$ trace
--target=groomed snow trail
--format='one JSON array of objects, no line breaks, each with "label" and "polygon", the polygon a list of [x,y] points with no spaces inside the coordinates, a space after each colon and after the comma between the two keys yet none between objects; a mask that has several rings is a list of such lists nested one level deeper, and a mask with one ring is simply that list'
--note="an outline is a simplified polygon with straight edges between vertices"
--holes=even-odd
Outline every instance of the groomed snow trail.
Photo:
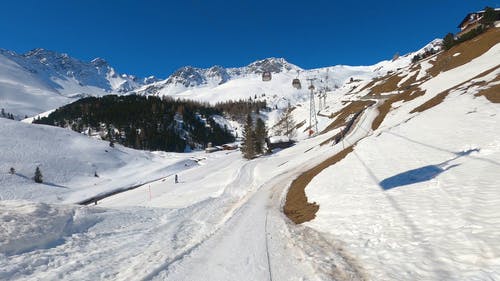
[{"label": "groomed snow trail", "polygon": [[[310,153],[316,157],[307,156],[299,162],[283,164],[283,160],[289,160],[286,155],[255,160],[245,167],[246,171],[233,185],[255,184],[260,176],[264,177],[265,171],[276,169],[282,170],[281,174],[271,177],[251,193],[240,200],[241,205],[216,233],[198,245],[186,255],[170,264],[153,279],[158,280],[333,280],[361,280],[365,278],[354,260],[342,253],[342,247],[330,237],[326,237],[306,227],[292,225],[284,216],[281,210],[286,189],[292,180],[308,168],[320,163],[324,158],[331,156],[341,150],[340,146],[318,150]],[[363,113],[357,125],[343,141],[351,145],[371,132],[366,129],[375,117],[377,112],[374,105]],[[304,149],[299,146],[293,150]]]},{"label": "groomed snow trail", "polygon": [[[342,246],[333,239],[304,226],[292,225],[282,212],[281,207],[286,194],[286,189],[294,178],[340,151],[342,146],[318,146],[322,142],[338,132],[333,132],[306,140],[276,154],[249,161],[242,160],[240,152],[218,152],[210,155],[197,166],[179,173],[181,184],[176,184],[169,178],[100,201],[98,206],[74,206],[74,217],[67,220],[76,226],[65,229],[54,239],[54,243],[39,244],[37,248],[12,255],[0,255],[0,279],[11,280],[56,279],[87,280],[103,279],[108,280],[295,280],[362,280],[363,275],[356,262],[343,252]],[[377,112],[373,105],[360,116],[359,126],[368,127]],[[356,127],[343,141],[353,143],[369,133]],[[36,224],[36,212],[25,219]],[[57,211],[61,206],[51,205]],[[44,223],[51,224],[50,219]]]}]

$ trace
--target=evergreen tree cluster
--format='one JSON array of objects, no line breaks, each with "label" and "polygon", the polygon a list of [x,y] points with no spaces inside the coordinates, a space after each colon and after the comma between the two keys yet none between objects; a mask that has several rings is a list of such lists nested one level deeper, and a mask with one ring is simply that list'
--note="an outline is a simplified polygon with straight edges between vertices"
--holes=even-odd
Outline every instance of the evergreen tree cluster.
[{"label": "evergreen tree cluster", "polygon": [[486,29],[483,25],[479,25],[478,27],[464,34],[459,37],[455,37],[452,33],[449,33],[444,37],[443,42],[443,46],[445,50],[449,50],[450,49],[454,46],[466,41],[470,40],[483,33]]},{"label": "evergreen tree cluster", "polygon": [[500,20],[500,11],[496,11],[494,8],[486,6],[484,10],[484,14],[480,21],[480,23],[488,27],[493,25],[495,22],[496,21]]},{"label": "evergreen tree cluster", "polygon": [[4,108],[3,107],[0,111],[0,117],[9,119],[13,120],[15,119],[13,114],[11,113],[6,112]]},{"label": "evergreen tree cluster", "polygon": [[412,59],[412,63],[415,63],[419,61],[435,54],[439,51],[433,48],[429,48],[431,49],[425,50],[425,52],[416,54]]},{"label": "evergreen tree cluster", "polygon": [[255,112],[259,114],[261,110],[267,110],[267,104],[265,100],[261,101],[256,99],[243,100],[239,99],[241,100],[235,101],[231,100],[223,102],[219,102],[215,104],[215,108],[226,113],[230,117],[235,120],[239,121],[244,122],[248,114]]},{"label": "evergreen tree cluster", "polygon": [[161,98],[152,96],[144,96],[132,95],[124,96],[109,95],[101,97],[89,97],[81,99],[71,104],[61,107],[46,117],[33,121],[37,123],[70,128],[78,132],[87,132],[89,135],[96,131],[103,139],[110,141],[110,146],[119,143],[126,146],[139,149],[183,152],[187,146],[204,148],[208,142],[218,145],[234,141],[234,138],[227,128],[222,128],[209,116],[216,115],[222,115],[222,111],[207,104],[193,101],[174,100],[168,97]]},{"label": "evergreen tree cluster", "polygon": [[247,116],[244,128],[243,134],[242,149],[243,157],[247,159],[252,159],[261,154],[265,153],[265,140],[267,137],[267,130],[264,122],[261,118],[257,118],[254,127],[254,123],[251,114],[247,114]]}]

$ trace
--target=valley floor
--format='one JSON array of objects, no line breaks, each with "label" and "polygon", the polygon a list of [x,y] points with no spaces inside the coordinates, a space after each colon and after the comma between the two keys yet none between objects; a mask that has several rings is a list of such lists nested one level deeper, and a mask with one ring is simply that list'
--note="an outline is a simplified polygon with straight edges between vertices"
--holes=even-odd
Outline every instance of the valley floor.
[{"label": "valley floor", "polygon": [[[0,241],[0,278],[10,280],[27,280],[35,278],[48,280],[63,279],[91,280],[96,279],[131,280],[266,280],[329,280],[333,274],[340,276],[358,278],[359,274],[353,266],[334,250],[332,245],[318,233],[306,228],[293,226],[281,212],[281,206],[287,187],[292,179],[327,156],[324,152],[332,149],[318,147],[319,143],[329,135],[302,142],[292,148],[275,154],[250,161],[243,160],[239,151],[198,154],[197,165],[187,167],[178,173],[180,182],[176,184],[170,176],[132,190],[98,201],[98,205],[81,206],[55,205],[22,201],[2,201],[0,206],[3,234]],[[76,198],[77,191],[66,198]],[[332,272],[334,259],[337,273]],[[296,154],[305,155],[297,159]],[[305,153],[311,147],[317,147]]]},{"label": "valley floor", "polygon": [[[250,161],[243,160],[238,150],[195,155],[196,165],[178,169],[180,182],[176,184],[170,176],[99,201],[97,206],[56,205],[23,201],[1,201],[0,278],[7,280],[56,279],[79,280],[406,280],[471,280],[498,279],[498,262],[500,251],[495,242],[498,235],[498,190],[495,179],[500,161],[498,141],[495,137],[495,125],[499,122],[497,109],[482,98],[471,101],[465,96],[453,96],[449,102],[459,104],[471,102],[484,109],[462,122],[463,132],[454,139],[455,120],[465,112],[441,109],[373,133],[368,129],[377,114],[376,105],[367,109],[343,142],[333,146],[319,144],[336,134],[337,130],[300,142],[292,148]],[[313,178],[306,191],[310,201],[315,201],[321,206],[316,218],[304,225],[294,225],[284,216],[282,209],[287,188],[294,178],[342,150],[344,146],[356,143],[356,148],[344,160],[328,168]],[[480,136],[467,137],[470,129],[487,116],[491,117]],[[450,117],[426,127],[427,133],[423,136],[418,128],[442,115]],[[450,137],[439,142],[433,138],[444,135]]]}]

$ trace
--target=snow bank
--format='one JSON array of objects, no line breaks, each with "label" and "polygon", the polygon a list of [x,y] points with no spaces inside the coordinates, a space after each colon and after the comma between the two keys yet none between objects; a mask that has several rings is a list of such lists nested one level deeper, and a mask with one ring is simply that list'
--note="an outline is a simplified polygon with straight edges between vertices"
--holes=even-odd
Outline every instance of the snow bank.
[{"label": "snow bank", "polygon": [[86,218],[80,219],[83,209],[79,207],[59,205],[51,205],[40,203],[35,203],[24,201],[0,201],[0,253],[7,255],[19,254],[36,249],[41,249],[54,247],[63,242],[64,237],[76,232],[84,231],[90,226],[98,221],[91,221]]}]

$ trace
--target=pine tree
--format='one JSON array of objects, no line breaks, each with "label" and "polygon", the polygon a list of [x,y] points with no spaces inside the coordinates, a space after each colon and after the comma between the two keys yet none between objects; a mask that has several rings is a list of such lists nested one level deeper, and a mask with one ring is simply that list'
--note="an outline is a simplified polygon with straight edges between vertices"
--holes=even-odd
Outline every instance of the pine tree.
[{"label": "pine tree", "polygon": [[496,12],[495,9],[494,9],[490,7],[485,7],[484,14],[480,21],[480,23],[486,26],[490,26],[497,20],[497,16],[498,17]]},{"label": "pine tree", "polygon": [[248,114],[247,117],[245,127],[244,125],[243,138],[242,151],[244,158],[249,159],[250,159],[254,158],[256,154],[255,149],[255,134],[253,128],[253,122],[252,118],[250,114]]},{"label": "pine tree", "polygon": [[255,149],[257,154],[261,154],[265,152],[264,151],[265,140],[267,137],[267,131],[266,126],[264,122],[261,118],[258,118],[256,122],[255,131]]},{"label": "pine tree", "polygon": [[278,135],[284,135],[291,139],[295,137],[296,137],[296,124],[294,119],[291,113],[292,109],[289,105],[288,108],[282,113],[280,121],[278,123],[274,129],[275,134]]},{"label": "pine tree", "polygon": [[35,172],[34,178],[33,178],[36,183],[42,183],[43,181],[43,177],[41,172],[38,166],[37,165]]},{"label": "pine tree", "polygon": [[446,49],[444,50],[448,50],[455,45],[455,41],[454,36],[452,33],[449,33],[444,37],[443,42],[443,47]]}]

